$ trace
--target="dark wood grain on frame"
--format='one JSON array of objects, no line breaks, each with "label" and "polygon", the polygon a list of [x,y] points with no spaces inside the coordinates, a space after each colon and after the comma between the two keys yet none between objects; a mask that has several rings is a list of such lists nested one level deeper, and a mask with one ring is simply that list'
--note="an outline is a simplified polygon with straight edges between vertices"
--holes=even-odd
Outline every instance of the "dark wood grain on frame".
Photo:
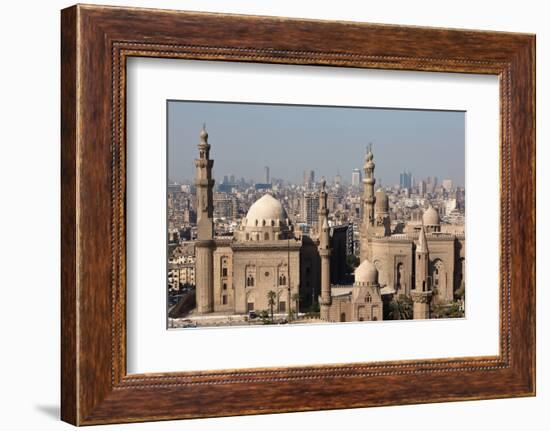
[{"label": "dark wood grain on frame", "polygon": [[[329,409],[534,395],[535,391],[535,105],[535,39],[534,35],[230,15],[78,5],[62,11],[62,57],[62,185],[62,420],[79,425],[120,422]],[[125,339],[125,192],[125,140],[126,58],[136,56],[389,69],[493,74],[500,76],[501,136],[501,206],[500,355],[493,357],[442,358],[430,360],[256,369],[126,375]]]}]

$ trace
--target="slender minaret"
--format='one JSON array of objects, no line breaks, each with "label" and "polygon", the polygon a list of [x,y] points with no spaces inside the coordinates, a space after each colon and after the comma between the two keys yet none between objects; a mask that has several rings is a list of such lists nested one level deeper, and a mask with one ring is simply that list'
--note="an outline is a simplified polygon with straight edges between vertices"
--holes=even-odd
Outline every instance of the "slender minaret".
[{"label": "slender minaret", "polygon": [[364,171],[365,175],[363,180],[364,186],[364,221],[369,228],[374,226],[375,195],[374,186],[376,181],[374,175],[375,164],[373,160],[372,144],[369,144],[365,160]]},{"label": "slender minaret", "polygon": [[203,128],[200,134],[200,142],[198,146],[199,152],[199,158],[195,160],[196,172],[195,183],[196,189],[197,235],[197,239],[195,243],[196,257],[195,271],[196,283],[196,292],[197,312],[200,314],[214,312],[213,303],[214,296],[213,291],[213,253],[215,244],[213,238],[214,233],[213,224],[213,189],[214,181],[212,178],[212,169],[214,161],[209,159],[210,146],[208,143],[208,134],[203,124]]},{"label": "slender minaret", "polygon": [[330,284],[330,257],[331,253],[329,237],[328,212],[327,203],[326,181],[323,179],[319,193],[318,225],[319,227],[319,244],[318,249],[321,261],[321,292],[320,307],[321,319],[327,321],[329,320],[329,316],[330,306],[332,302]]},{"label": "slender minaret", "polygon": [[375,164],[373,160],[372,144],[370,142],[365,156],[364,173],[365,173],[363,181],[364,186],[363,197],[363,215],[361,241],[360,260],[372,259],[368,252],[369,249],[368,244],[369,237],[373,234],[375,221],[375,195],[374,186],[376,181],[374,177],[374,172]]},{"label": "slender minaret", "polygon": [[418,243],[416,248],[415,265],[415,288],[411,290],[411,294],[413,301],[413,319],[426,319],[430,318],[430,304],[432,296],[431,284],[430,282],[428,269],[429,261],[429,254],[424,226],[422,224],[419,236]]}]

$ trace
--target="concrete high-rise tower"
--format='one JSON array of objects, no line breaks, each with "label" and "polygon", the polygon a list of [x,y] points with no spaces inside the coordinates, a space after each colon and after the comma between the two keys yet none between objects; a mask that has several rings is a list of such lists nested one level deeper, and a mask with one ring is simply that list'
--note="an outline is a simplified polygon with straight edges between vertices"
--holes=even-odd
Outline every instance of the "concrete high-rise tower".
[{"label": "concrete high-rise tower", "polygon": [[323,179],[319,193],[318,225],[319,233],[319,244],[318,249],[321,261],[321,288],[320,311],[320,316],[322,320],[328,320],[329,316],[330,306],[332,302],[330,282],[330,259],[331,253],[329,233],[328,216],[326,184],[325,180]]},{"label": "concrete high-rise tower", "polygon": [[357,168],[355,168],[352,172],[352,177],[351,182],[353,187],[359,187],[361,183],[361,173],[359,169]]},{"label": "concrete high-rise tower", "polygon": [[195,244],[196,250],[196,262],[195,267],[197,312],[200,314],[212,312],[213,308],[214,295],[213,290],[213,251],[215,247],[214,238],[213,211],[213,193],[214,179],[212,179],[212,169],[214,161],[210,159],[210,146],[208,142],[208,135],[204,125],[200,135],[200,142],[198,146],[199,152],[199,158],[195,160],[196,173],[195,180],[196,191],[197,231],[197,240]]},{"label": "concrete high-rise tower", "polygon": [[313,170],[305,170],[304,173],[304,185],[307,190],[312,189],[314,185],[315,181],[315,174]]}]

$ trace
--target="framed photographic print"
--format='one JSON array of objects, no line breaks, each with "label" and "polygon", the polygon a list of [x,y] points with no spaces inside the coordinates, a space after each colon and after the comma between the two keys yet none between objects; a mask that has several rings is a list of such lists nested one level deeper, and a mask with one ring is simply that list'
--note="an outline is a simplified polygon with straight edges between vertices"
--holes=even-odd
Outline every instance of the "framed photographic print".
[{"label": "framed photographic print", "polygon": [[535,39],[534,35],[79,5],[62,10],[62,420],[80,425],[526,396],[535,395]]}]

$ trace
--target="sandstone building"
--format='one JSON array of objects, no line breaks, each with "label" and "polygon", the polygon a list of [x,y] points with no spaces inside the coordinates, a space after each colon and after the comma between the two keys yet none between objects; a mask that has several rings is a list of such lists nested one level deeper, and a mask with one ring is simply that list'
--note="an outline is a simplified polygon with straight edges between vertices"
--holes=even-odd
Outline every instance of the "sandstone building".
[{"label": "sandstone building", "polygon": [[384,304],[400,295],[405,295],[414,301],[414,318],[429,318],[432,304],[452,302],[454,292],[461,285],[464,275],[464,234],[458,229],[442,229],[437,211],[430,206],[424,213],[420,224],[411,224],[402,233],[392,230],[388,197],[382,188],[375,192],[374,165],[372,147],[367,151],[364,169],[362,207],[362,220],[360,234],[360,263],[355,272],[354,285],[344,286],[331,283],[331,274],[338,273],[330,266],[343,261],[333,255],[346,247],[335,247],[335,230],[329,226],[328,194],[323,181],[317,195],[315,229],[312,233],[304,234],[294,226],[282,204],[267,192],[252,205],[231,237],[218,238],[214,236],[214,206],[212,170],[214,163],[210,158],[210,146],[205,128],[200,133],[199,158],[195,160],[196,173],[195,180],[196,191],[197,235],[195,250],[196,313],[244,314],[248,312],[269,309],[268,292],[274,292],[275,312],[288,313],[296,309],[298,296],[320,302],[320,319],[331,322],[345,321],[382,320]]}]

